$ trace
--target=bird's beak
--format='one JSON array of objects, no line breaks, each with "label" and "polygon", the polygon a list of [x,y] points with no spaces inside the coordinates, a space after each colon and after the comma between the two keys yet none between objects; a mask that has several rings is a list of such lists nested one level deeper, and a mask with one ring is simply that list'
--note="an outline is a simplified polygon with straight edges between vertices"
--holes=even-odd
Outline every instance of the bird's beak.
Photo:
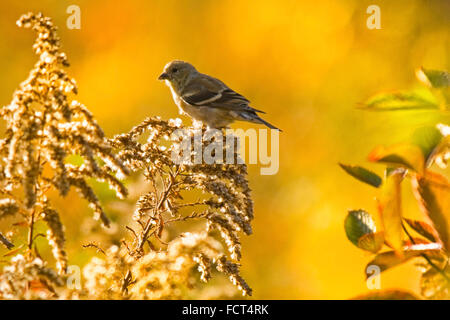
[{"label": "bird's beak", "polygon": [[158,78],[158,80],[165,80],[169,79],[169,77],[167,73],[165,72],[163,72]]}]

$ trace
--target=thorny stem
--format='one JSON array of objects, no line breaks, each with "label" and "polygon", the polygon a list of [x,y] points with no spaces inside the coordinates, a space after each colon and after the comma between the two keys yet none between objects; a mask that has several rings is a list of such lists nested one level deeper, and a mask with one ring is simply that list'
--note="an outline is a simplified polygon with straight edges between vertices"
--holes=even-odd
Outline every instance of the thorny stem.
[{"label": "thorny stem", "polygon": [[[176,173],[172,175],[171,173],[171,178],[169,182],[163,193],[161,198],[160,198],[156,208],[155,207],[154,212],[159,212],[159,211],[161,207],[167,199],[172,190],[172,187],[174,183],[179,171],[179,167],[177,167]],[[148,237],[156,231],[154,230],[150,235],[149,233],[152,227],[152,221],[153,221],[152,217],[150,217],[147,222],[146,224],[138,245],[138,251],[142,252],[143,247],[147,241]]]},{"label": "thorny stem", "polygon": [[[435,264],[431,261],[431,260],[426,254],[422,253],[421,256],[427,261],[429,265],[441,274],[447,282],[450,282],[450,278],[446,275],[446,273]],[[416,244],[413,238],[407,230],[402,220],[402,227],[405,232],[410,240],[413,244]]]}]

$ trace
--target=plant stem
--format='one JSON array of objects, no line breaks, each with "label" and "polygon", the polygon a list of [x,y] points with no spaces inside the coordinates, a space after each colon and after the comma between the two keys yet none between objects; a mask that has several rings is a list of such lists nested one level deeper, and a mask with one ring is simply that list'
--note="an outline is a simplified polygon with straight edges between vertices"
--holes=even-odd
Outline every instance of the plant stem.
[{"label": "plant stem", "polygon": [[34,207],[31,213],[31,216],[29,228],[28,239],[28,249],[30,250],[32,249],[33,241],[34,221],[35,223],[35,212]]},{"label": "plant stem", "polygon": [[[158,203],[156,208],[155,208],[154,212],[159,212],[159,211],[161,207],[167,199],[169,195],[172,190],[172,187],[178,173],[178,169],[175,175],[176,176],[171,177],[169,183],[165,189],[161,198]],[[152,227],[152,223],[153,219],[151,217],[147,222],[140,240],[138,246],[138,251],[142,251],[143,247],[145,244],[149,236],[149,233]]]},{"label": "plant stem", "polygon": [[[33,234],[34,232],[35,215],[36,209],[36,202],[33,206],[31,213],[31,217],[30,221],[28,239],[28,248],[31,252],[34,240]],[[38,191],[41,191],[40,184],[41,172],[40,172],[37,178],[37,180],[34,186],[34,191],[35,195]],[[39,167],[42,167],[41,161],[41,157],[40,148],[38,148],[37,155],[37,162],[39,163]],[[38,144],[40,147],[41,143],[41,139],[38,140]]]},{"label": "plant stem", "polygon": [[[430,266],[440,273],[447,282],[450,282],[450,279],[448,275],[435,264],[433,263],[429,257],[425,254],[421,254],[422,257],[427,261]],[[407,230],[402,220],[402,227],[405,232],[412,243],[415,244],[415,242],[413,238]]]}]

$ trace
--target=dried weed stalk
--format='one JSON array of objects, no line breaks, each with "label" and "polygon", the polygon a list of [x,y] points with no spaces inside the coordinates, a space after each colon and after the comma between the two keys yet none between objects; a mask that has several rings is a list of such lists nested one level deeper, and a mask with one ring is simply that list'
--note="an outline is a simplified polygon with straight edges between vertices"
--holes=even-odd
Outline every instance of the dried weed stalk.
[{"label": "dried weed stalk", "polygon": [[[151,190],[140,197],[133,218],[137,224],[133,227],[127,227],[134,240],[130,243],[124,242],[128,254],[134,260],[129,271],[135,282],[129,290],[131,296],[139,298],[178,298],[177,290],[166,291],[174,287],[172,283],[175,269],[181,273],[174,278],[183,279],[182,283],[186,283],[189,269],[196,265],[201,274],[201,280],[205,282],[210,279],[212,267],[227,275],[244,295],[251,295],[251,290],[239,273],[239,265],[232,261],[239,261],[241,257],[240,232],[250,235],[252,231],[250,222],[253,218],[253,205],[247,179],[247,169],[245,164],[238,164],[238,138],[231,136],[219,135],[206,139],[205,129],[199,129],[182,127],[180,119],[167,121],[156,118],[148,118],[141,124],[135,127],[127,134],[117,135],[110,143],[119,150],[118,157],[133,171],[143,171]],[[190,220],[204,221],[202,232],[176,234],[168,243],[161,238],[167,228],[177,223]],[[203,163],[195,165],[193,160],[198,153],[205,154],[205,150],[221,145],[223,157],[230,153],[229,146],[234,146],[232,150],[233,164],[226,164],[225,159],[209,164]],[[190,138],[192,143],[184,162],[176,161],[183,149],[183,142]],[[215,232],[219,234],[224,241],[229,253],[230,260],[214,236]],[[187,197],[195,199],[190,201],[183,198]],[[194,139],[201,136],[201,141]],[[216,141],[221,143],[213,145]]]},{"label": "dried weed stalk", "polygon": [[[59,273],[64,275],[67,265],[67,257],[64,247],[65,240],[64,229],[59,214],[51,205],[48,192],[56,189],[62,197],[68,194],[70,187],[75,187],[95,212],[95,218],[100,219],[105,226],[109,226],[109,221],[103,210],[97,197],[87,182],[89,178],[107,182],[117,193],[119,197],[126,197],[127,191],[121,182],[115,177],[116,173],[124,175],[129,171],[114,154],[103,132],[87,108],[69,96],[77,93],[75,81],[67,75],[63,68],[68,65],[66,55],[60,51],[59,39],[56,34],[56,29],[50,19],[39,14],[28,13],[17,21],[18,26],[34,30],[38,36],[33,48],[39,59],[27,78],[14,93],[11,103],[0,110],[0,115],[6,122],[6,130],[4,138],[0,140],[0,192],[3,198],[0,202],[0,218],[17,214],[25,217],[29,230],[28,247],[31,257],[35,237],[33,227],[37,220],[41,219],[47,223],[48,228],[46,237],[53,251]],[[77,155],[83,159],[82,165],[78,166],[68,163],[66,158],[70,155]],[[1,242],[11,249],[12,244],[2,235]],[[33,256],[30,261],[24,263],[33,263]]]},{"label": "dried weed stalk", "polygon": [[[102,130],[86,107],[70,97],[77,92],[75,81],[67,75],[62,66],[68,66],[66,55],[61,52],[56,30],[49,18],[29,13],[21,17],[17,24],[21,27],[33,29],[39,35],[33,47],[39,59],[29,76],[14,94],[12,102],[0,110],[0,114],[6,121],[6,133],[0,141],[0,219],[9,216],[22,216],[29,231],[26,255],[19,254],[21,247],[6,254],[12,257],[0,275],[0,298],[71,298],[110,299],[169,299],[190,297],[187,290],[192,288],[199,277],[204,283],[210,279],[214,269],[226,275],[244,295],[251,295],[252,291],[240,274],[238,262],[241,257],[240,233],[252,233],[253,205],[247,179],[246,164],[238,164],[237,137],[218,135],[211,139],[203,139],[206,129],[184,128],[179,120],[164,121],[158,118],[150,118],[126,133],[107,140]],[[56,288],[63,284],[67,265],[64,228],[59,213],[51,206],[49,192],[54,190],[64,197],[72,186],[77,189],[106,227],[109,221],[87,180],[92,179],[106,182],[123,199],[128,191],[116,177],[127,175],[130,170],[144,175],[149,191],[139,198],[134,216],[134,226],[126,226],[133,239],[105,250],[92,243],[85,247],[96,247],[102,257],[94,257],[83,269],[84,280],[83,289]],[[178,163],[171,153],[181,151],[183,138],[194,139],[199,129],[201,149],[192,148],[187,151],[190,158],[194,157],[221,139],[224,156],[229,156],[230,140],[234,143],[231,154],[235,164],[216,161],[211,164]],[[59,275],[47,266],[40,256],[35,245],[34,225],[40,219],[48,225],[46,236],[55,258]],[[6,235],[0,233],[0,243],[12,250],[14,245]],[[82,165],[70,164],[67,158],[70,154],[83,158]],[[184,129],[182,135],[173,135],[177,129]],[[200,272],[200,277],[192,272],[194,268]],[[187,225],[196,230],[185,231]]]}]

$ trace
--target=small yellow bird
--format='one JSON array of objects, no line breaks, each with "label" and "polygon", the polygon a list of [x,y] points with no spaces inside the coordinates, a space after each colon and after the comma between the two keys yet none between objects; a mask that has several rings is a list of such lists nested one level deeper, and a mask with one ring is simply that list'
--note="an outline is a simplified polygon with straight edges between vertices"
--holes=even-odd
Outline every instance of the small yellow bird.
[{"label": "small yellow bird", "polygon": [[171,90],[175,103],[178,107],[181,114],[186,114],[195,120],[200,121],[211,128],[225,128],[231,123],[236,120],[246,121],[256,123],[263,124],[272,129],[281,130],[262,119],[256,113],[265,113],[249,106],[250,101],[243,96],[231,89],[221,81],[208,75],[198,72],[193,65],[183,61],[176,60],[168,63],[164,68],[163,73],[159,76],[158,80],[164,80]]}]

